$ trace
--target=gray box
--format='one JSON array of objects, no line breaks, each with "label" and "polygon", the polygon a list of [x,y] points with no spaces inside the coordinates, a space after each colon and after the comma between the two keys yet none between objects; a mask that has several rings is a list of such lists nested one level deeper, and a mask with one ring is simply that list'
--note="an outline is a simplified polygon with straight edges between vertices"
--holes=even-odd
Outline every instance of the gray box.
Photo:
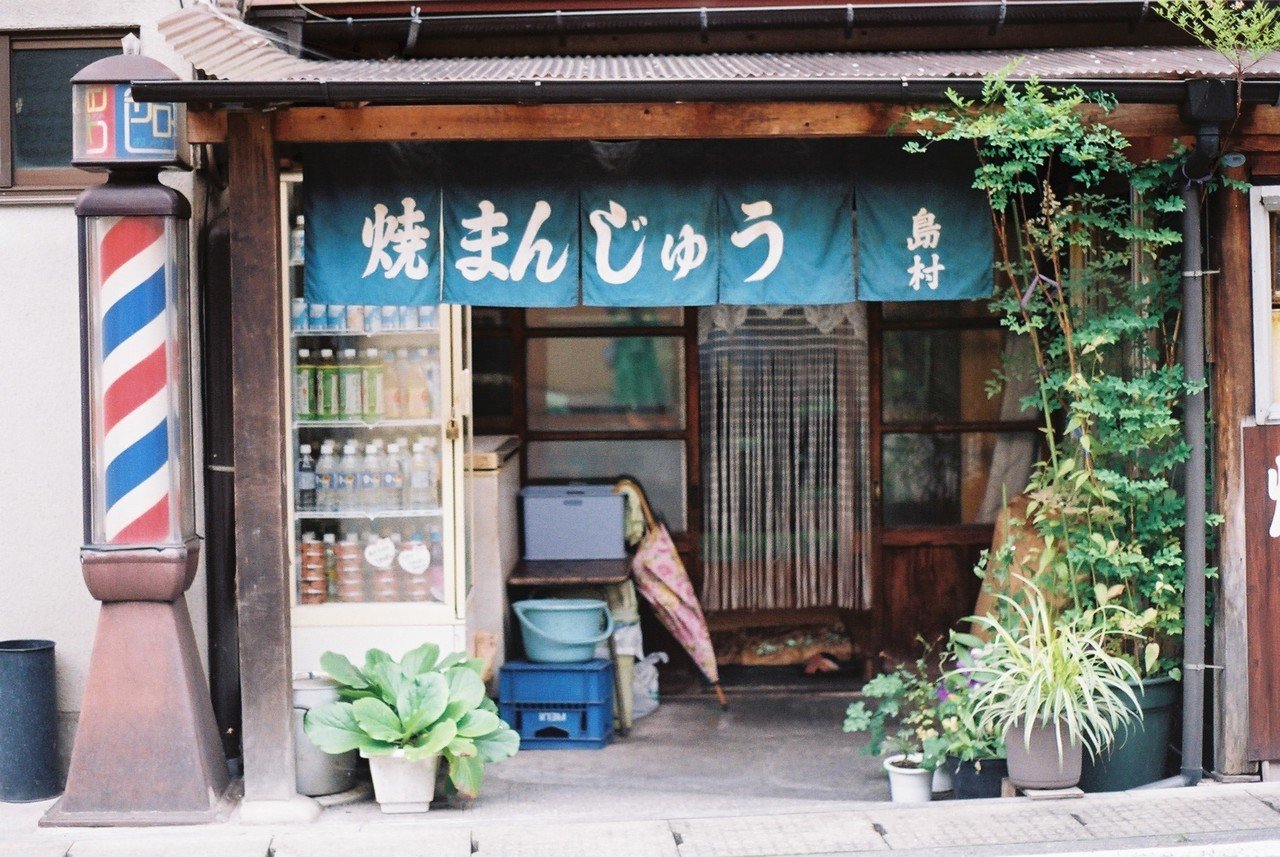
[{"label": "gray box", "polygon": [[524,514],[524,558],[530,560],[562,560],[621,559],[627,556],[624,542],[623,497],[607,485],[525,486],[521,491]]}]

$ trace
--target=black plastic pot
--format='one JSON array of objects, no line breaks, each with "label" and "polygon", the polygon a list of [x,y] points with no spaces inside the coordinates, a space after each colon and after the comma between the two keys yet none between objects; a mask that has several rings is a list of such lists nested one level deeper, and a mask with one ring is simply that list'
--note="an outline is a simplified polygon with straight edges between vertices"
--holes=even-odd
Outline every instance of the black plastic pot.
[{"label": "black plastic pot", "polygon": [[1001,796],[1002,782],[1008,774],[1006,759],[987,759],[976,761],[964,761],[948,755],[947,762],[952,774],[953,795],[955,799],[969,799],[996,798]]},{"label": "black plastic pot", "polygon": [[[1174,718],[1180,698],[1180,684],[1169,677],[1145,680],[1136,690],[1144,720],[1118,729],[1114,744],[1096,759],[1085,758],[1079,787],[1086,792],[1122,791],[1156,781],[1164,777]],[[1132,704],[1126,700],[1126,705],[1131,708]]]},{"label": "black plastic pot", "polygon": [[55,797],[61,790],[57,752],[57,719],[54,656],[54,643],[46,640],[0,640],[0,802],[29,802]]}]

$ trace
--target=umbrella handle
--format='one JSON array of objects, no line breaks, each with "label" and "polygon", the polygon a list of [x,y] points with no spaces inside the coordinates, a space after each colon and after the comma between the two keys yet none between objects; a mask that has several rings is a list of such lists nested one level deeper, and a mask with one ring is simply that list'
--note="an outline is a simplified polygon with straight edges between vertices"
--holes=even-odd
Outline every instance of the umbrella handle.
[{"label": "umbrella handle", "polygon": [[615,491],[620,487],[624,486],[629,486],[634,492],[639,504],[648,529],[653,530],[657,528],[657,523],[648,503],[646,494],[642,488],[634,481],[630,479],[622,479],[617,484]]},{"label": "umbrella handle", "polygon": [[612,636],[615,627],[611,611],[606,606],[602,606],[605,619],[605,630],[597,637],[583,640],[581,639],[567,640],[555,637],[538,627],[523,614],[524,604],[517,602],[511,605],[522,626],[545,640],[561,645],[578,645],[597,644],[606,640]]}]

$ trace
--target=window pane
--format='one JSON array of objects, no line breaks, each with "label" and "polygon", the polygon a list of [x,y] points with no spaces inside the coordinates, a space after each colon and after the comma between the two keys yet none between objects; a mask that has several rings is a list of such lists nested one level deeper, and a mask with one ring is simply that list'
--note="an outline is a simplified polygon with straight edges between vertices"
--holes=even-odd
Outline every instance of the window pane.
[{"label": "window pane", "polygon": [[642,308],[580,307],[529,309],[526,314],[526,325],[531,328],[552,327],[585,327],[606,326],[615,327],[638,326],[681,326],[683,322],[683,307]]},{"label": "window pane", "polygon": [[513,419],[514,407],[514,379],[512,367],[512,340],[499,336],[480,336],[473,341],[473,407],[475,416],[480,425],[494,425],[501,421],[509,423]]},{"label": "window pane", "polygon": [[683,340],[675,337],[574,337],[528,339],[528,427],[534,430],[648,430],[681,429],[684,425],[684,363]]},{"label": "window pane", "polygon": [[473,324],[476,329],[495,329],[512,327],[515,310],[491,307],[472,307],[472,316]]},{"label": "window pane", "polygon": [[672,531],[683,532],[687,527],[684,442],[677,440],[637,440],[633,441],[533,441],[526,446],[528,476],[531,480],[562,479],[601,481],[614,480],[623,475],[632,476],[642,485],[656,514],[663,515]]},{"label": "window pane", "polygon": [[883,443],[883,513],[885,526],[935,525],[991,523],[1006,499],[1021,493],[1025,489],[1038,449],[1038,436],[1033,432],[984,433],[969,432],[938,434],[886,434]]},{"label": "window pane", "polygon": [[883,385],[882,412],[884,422],[951,422],[996,420],[1000,418],[1001,397],[988,398],[984,387],[1000,366],[1004,335],[999,329],[984,330],[886,330],[883,334]]},{"label": "window pane", "polygon": [[18,169],[28,168],[69,167],[72,147],[72,127],[70,78],[87,64],[107,56],[120,54],[119,48],[101,48],[14,50],[11,55],[14,166]]}]

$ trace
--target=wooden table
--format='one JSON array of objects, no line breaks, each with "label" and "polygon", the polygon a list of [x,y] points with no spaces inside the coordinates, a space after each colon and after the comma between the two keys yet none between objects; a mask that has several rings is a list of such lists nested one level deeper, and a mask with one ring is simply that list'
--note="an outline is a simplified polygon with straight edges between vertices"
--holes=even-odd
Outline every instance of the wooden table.
[{"label": "wooden table", "polygon": [[[630,558],[600,560],[519,560],[507,582],[509,586],[533,589],[547,588],[601,587],[626,582],[630,577]],[[619,726],[616,731],[620,736],[627,737],[631,727],[624,721],[621,680],[617,666],[617,653],[615,639],[611,634],[607,641],[613,668],[614,703],[617,710]]]}]

